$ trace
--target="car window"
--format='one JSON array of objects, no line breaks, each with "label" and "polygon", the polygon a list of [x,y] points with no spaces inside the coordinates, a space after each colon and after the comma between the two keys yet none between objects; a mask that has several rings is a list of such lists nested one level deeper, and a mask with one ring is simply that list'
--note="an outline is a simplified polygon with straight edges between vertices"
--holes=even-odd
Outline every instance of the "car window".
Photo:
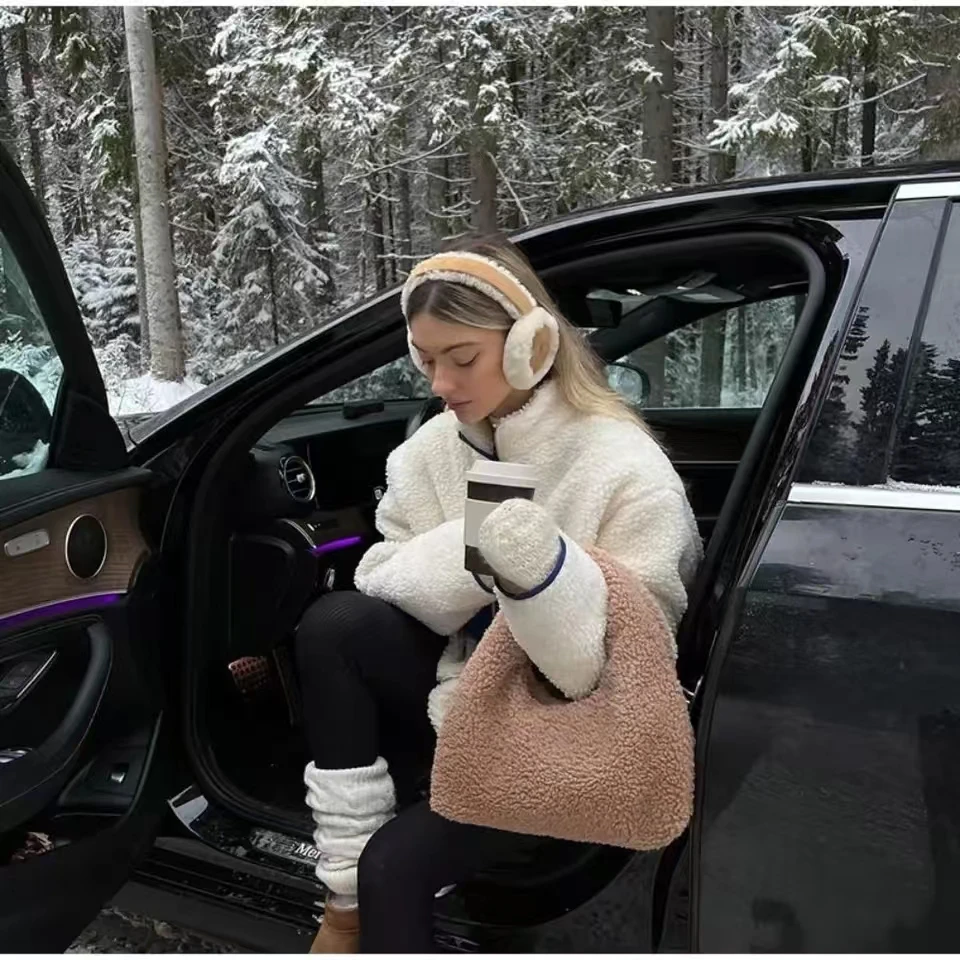
[{"label": "car window", "polygon": [[849,322],[826,395],[797,478],[799,482],[867,486],[887,481],[894,419],[903,384],[916,319],[919,314],[943,216],[943,200],[934,199],[899,203],[894,207],[870,263],[863,288]]},{"label": "car window", "polygon": [[416,368],[409,356],[405,355],[351,381],[346,384],[315,399],[313,404],[338,403],[360,401],[391,401],[427,398],[432,395],[429,382]]},{"label": "car window", "polygon": [[642,370],[649,380],[649,395],[645,408],[753,408],[762,406],[780,363],[803,303],[803,296],[790,295],[726,308],[674,331],[626,355],[620,360]]},{"label": "car window", "polygon": [[[951,210],[919,342],[913,346],[913,358],[890,471],[890,480],[894,483],[960,487],[960,272],[956,269],[960,260],[960,204],[953,204]],[[891,356],[889,366],[894,367],[897,358]]]},{"label": "car window", "polygon": [[43,469],[47,461],[53,410],[62,377],[62,365],[50,339],[46,324],[19,264],[5,237],[0,235],[0,404],[0,480],[33,473]]}]

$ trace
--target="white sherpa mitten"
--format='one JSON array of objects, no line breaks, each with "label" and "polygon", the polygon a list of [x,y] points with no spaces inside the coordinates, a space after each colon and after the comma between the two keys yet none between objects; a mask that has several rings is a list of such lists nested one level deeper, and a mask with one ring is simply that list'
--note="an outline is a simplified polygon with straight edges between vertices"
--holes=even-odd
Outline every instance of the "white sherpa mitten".
[{"label": "white sherpa mitten", "polygon": [[498,505],[481,524],[478,537],[479,550],[496,573],[497,599],[515,640],[548,679],[567,696],[575,700],[590,693],[597,685],[605,659],[607,589],[603,574],[593,559],[574,541],[561,535],[559,528],[543,508],[530,501],[515,498]]},{"label": "white sherpa mitten", "polygon": [[560,550],[560,531],[556,523],[543,508],[531,501],[518,498],[504,501],[491,512],[481,525],[478,535],[478,546],[483,556],[503,583],[514,585],[523,591],[532,590],[544,582],[550,575],[556,564]]}]

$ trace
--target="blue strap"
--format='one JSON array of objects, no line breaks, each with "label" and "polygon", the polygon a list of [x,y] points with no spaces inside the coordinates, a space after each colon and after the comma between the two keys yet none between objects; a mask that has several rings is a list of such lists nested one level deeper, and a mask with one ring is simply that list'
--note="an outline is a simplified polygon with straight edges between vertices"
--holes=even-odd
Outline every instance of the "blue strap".
[{"label": "blue strap", "polygon": [[564,564],[568,548],[562,535],[559,539],[560,545],[559,553],[553,569],[546,579],[540,584],[529,590],[516,594],[505,590],[498,579],[493,578],[498,590],[506,597],[512,600],[522,600],[529,599],[545,591],[557,578]]}]

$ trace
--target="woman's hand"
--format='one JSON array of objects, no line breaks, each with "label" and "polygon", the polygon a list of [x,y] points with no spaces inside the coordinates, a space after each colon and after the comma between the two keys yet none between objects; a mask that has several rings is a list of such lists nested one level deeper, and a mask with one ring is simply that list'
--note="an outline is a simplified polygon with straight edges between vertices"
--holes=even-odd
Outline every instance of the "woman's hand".
[{"label": "woman's hand", "polygon": [[543,508],[528,500],[512,499],[497,506],[479,527],[479,549],[496,574],[497,598],[515,641],[552,684],[572,700],[586,695],[596,687],[605,659],[607,587],[597,563],[575,542],[562,536],[558,526]]},{"label": "woman's hand", "polygon": [[529,500],[517,498],[505,501],[496,507],[482,523],[478,535],[480,552],[495,572],[497,577],[508,589],[517,588],[521,591],[530,591],[544,584],[554,571],[561,553],[562,545],[559,527],[543,508]]}]

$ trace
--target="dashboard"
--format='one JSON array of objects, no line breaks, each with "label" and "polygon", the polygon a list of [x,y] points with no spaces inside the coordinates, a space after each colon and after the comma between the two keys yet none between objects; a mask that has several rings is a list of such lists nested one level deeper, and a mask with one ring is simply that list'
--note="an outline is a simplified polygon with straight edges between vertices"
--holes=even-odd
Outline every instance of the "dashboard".
[{"label": "dashboard", "polygon": [[231,657],[264,655],[293,632],[305,607],[324,591],[352,588],[354,569],[365,551],[377,539],[375,510],[385,488],[385,463],[390,451],[403,442],[409,418],[421,408],[422,400],[377,405],[359,416],[342,407],[318,407],[297,411],[273,427],[245,454],[228,499],[229,651]]}]

